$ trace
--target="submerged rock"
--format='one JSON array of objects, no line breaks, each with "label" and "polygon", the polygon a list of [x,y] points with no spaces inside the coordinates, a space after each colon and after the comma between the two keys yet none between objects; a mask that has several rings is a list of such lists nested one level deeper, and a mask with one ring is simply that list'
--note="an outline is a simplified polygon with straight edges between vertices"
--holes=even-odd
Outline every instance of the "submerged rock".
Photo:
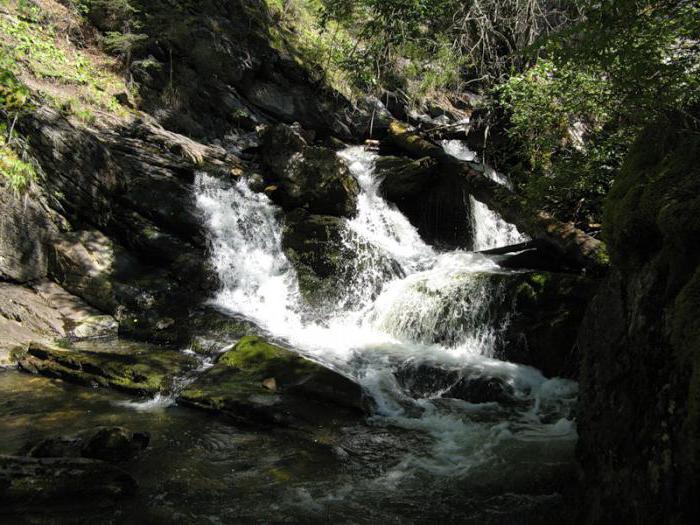
[{"label": "submerged rock", "polygon": [[189,406],[220,412],[238,420],[280,424],[297,424],[310,423],[328,425],[339,417],[355,417],[363,412],[365,405],[362,389],[359,385],[342,375],[291,351],[270,343],[258,337],[251,336],[241,339],[233,349],[223,354],[215,366],[205,372],[180,394],[178,401]]},{"label": "submerged rock", "polygon": [[313,213],[340,216],[349,216],[355,213],[359,191],[359,187],[346,166],[331,149],[310,146],[299,128],[280,124],[268,128],[262,137],[262,158],[269,171],[266,175],[266,191],[274,202],[286,209],[303,208]]},{"label": "submerged rock", "polygon": [[130,474],[108,463],[93,459],[69,457],[51,458],[0,456],[0,514],[11,514],[25,510],[37,511],[40,505],[43,512],[50,512],[52,508],[96,508],[110,506],[117,500],[134,494],[137,488],[136,482]]},{"label": "submerged rock", "polygon": [[120,462],[130,460],[147,447],[150,440],[149,434],[145,432],[134,432],[124,427],[97,427],[97,428],[85,430],[71,436],[63,436],[48,438],[30,447],[26,455],[34,458],[81,457],[112,462]]},{"label": "submerged rock", "polygon": [[195,365],[195,360],[180,352],[146,349],[139,351],[112,349],[90,351],[86,350],[66,349],[39,343],[31,343],[26,351],[18,356],[18,363],[21,369],[31,373],[58,378],[88,386],[110,387],[119,390],[140,395],[153,394],[169,389],[172,378]]}]

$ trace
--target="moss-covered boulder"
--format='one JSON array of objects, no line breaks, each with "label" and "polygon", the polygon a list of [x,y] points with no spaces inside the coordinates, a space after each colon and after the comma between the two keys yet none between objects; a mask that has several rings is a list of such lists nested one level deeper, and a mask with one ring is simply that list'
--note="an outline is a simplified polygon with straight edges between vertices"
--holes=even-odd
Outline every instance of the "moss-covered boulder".
[{"label": "moss-covered boulder", "polygon": [[303,208],[315,214],[342,216],[352,216],[356,210],[359,186],[345,165],[332,150],[309,145],[299,128],[280,124],[269,128],[262,135],[262,159],[268,169],[265,180],[268,185],[266,191],[274,202],[286,209]]},{"label": "moss-covered boulder", "polygon": [[139,395],[150,395],[171,389],[172,378],[196,366],[196,361],[180,352],[144,347],[137,349],[111,344],[107,347],[96,346],[98,343],[91,343],[92,350],[81,350],[31,342],[27,350],[18,355],[17,359],[20,369],[31,373],[58,378],[87,386],[107,387]]},{"label": "moss-covered boulder", "polygon": [[365,405],[361,387],[341,374],[258,337],[250,336],[241,339],[233,349],[223,354],[215,366],[208,370],[180,394],[179,402],[185,405],[223,413],[237,420],[260,422],[271,424],[312,424],[329,425],[339,418],[357,417],[362,414]]}]

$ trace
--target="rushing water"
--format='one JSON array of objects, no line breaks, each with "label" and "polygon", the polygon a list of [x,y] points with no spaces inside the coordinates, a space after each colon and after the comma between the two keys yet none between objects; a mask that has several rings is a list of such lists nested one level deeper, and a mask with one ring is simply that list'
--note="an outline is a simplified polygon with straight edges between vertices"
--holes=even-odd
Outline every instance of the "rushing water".
[{"label": "rushing water", "polygon": [[[500,441],[575,440],[574,424],[566,418],[577,389],[574,382],[545,378],[535,369],[493,359],[493,348],[500,328],[489,321],[488,304],[499,291],[488,275],[507,273],[484,255],[459,250],[439,253],[423,242],[416,230],[396,208],[381,197],[378,189],[380,182],[374,174],[375,154],[355,146],[340,153],[361,186],[357,215],[348,222],[350,248],[357,254],[356,278],[376,279],[382,272],[361,256],[362,245],[368,243],[400,266],[400,274],[387,277],[378,296],[360,294],[343,310],[319,309],[312,319],[301,315],[303,304],[293,267],[285,257],[281,241],[282,224],[278,209],[262,195],[251,193],[243,180],[232,186],[204,173],[197,176],[197,203],[208,219],[213,245],[213,256],[223,286],[213,301],[221,309],[245,315],[304,355],[330,366],[360,383],[376,402],[373,423],[420,431],[430,438],[429,445],[405,457],[395,468],[394,476],[401,477],[421,471],[443,476],[461,476],[485,462],[500,461],[492,453]],[[457,371],[459,375],[498,378],[513,388],[515,397],[524,402],[519,410],[507,418],[474,416],[474,413],[499,407],[469,406],[464,401],[441,399],[439,389],[423,397],[413,397],[397,379],[397,370],[408,368],[415,370],[435,369]],[[485,207],[486,213],[474,213],[478,248],[522,241],[522,236]]]},{"label": "rushing water", "polygon": [[[374,154],[356,146],[340,153],[361,186],[357,215],[348,221],[344,241],[356,257],[352,262],[345,301],[310,311],[300,292],[296,272],[282,249],[283,215],[263,194],[252,192],[243,180],[233,184],[201,172],[195,183],[197,203],[208,223],[214,265],[223,285],[211,302],[223,311],[245,317],[301,353],[358,381],[375,403],[368,421],[342,428],[340,441],[304,436],[284,428],[266,432],[239,428],[215,417],[176,406],[175,393],[213,363],[201,357],[201,366],[174,380],[171,391],[147,400],[133,400],[112,392],[91,390],[11,372],[0,375],[0,453],[12,453],[36,435],[64,434],[97,424],[118,424],[152,432],[152,445],[128,468],[141,483],[138,498],[114,509],[83,518],[94,523],[325,523],[547,523],[562,516],[561,484],[571,481],[576,430],[570,415],[576,392],[575,382],[546,378],[536,369],[495,359],[492,352],[502,326],[491,318],[489,304],[502,292],[491,276],[508,277],[509,273],[482,254],[459,250],[441,253],[424,243],[411,223],[380,195]],[[470,402],[450,397],[446,391],[462,377],[495,379],[512,389],[509,401]],[[490,214],[474,214],[475,227],[492,246],[522,239],[515,229]],[[55,518],[57,523],[83,523],[66,516]],[[391,260],[394,271],[386,272],[386,260]]]}]

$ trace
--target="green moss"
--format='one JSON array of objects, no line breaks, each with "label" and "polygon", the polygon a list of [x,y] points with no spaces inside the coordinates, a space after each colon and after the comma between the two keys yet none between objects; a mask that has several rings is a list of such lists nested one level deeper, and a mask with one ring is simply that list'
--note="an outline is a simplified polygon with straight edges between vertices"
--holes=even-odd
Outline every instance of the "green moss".
[{"label": "green moss", "polygon": [[269,343],[260,337],[249,336],[241,339],[233,349],[222,356],[219,362],[223,365],[234,368],[243,372],[251,379],[255,378],[260,381],[272,377],[289,381],[302,375],[312,373],[319,370],[319,366],[290,351]]}]

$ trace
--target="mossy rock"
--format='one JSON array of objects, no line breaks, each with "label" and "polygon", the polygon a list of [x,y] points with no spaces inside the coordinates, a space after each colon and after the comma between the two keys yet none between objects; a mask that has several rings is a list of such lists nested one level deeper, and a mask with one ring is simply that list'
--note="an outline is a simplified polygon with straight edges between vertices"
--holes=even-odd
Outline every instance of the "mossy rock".
[{"label": "mossy rock", "polygon": [[193,359],[181,353],[170,350],[150,350],[138,352],[95,351],[68,349],[40,343],[31,343],[24,354],[17,356],[20,369],[31,373],[58,378],[87,386],[107,387],[139,395],[151,395],[169,389],[173,377],[197,365]]},{"label": "mossy rock", "polygon": [[[310,214],[298,209],[286,215],[283,233],[282,246],[288,258],[297,271],[300,291],[307,303],[313,307],[349,306],[356,303],[357,293],[369,293],[374,296],[379,293],[385,280],[402,275],[401,267],[386,254],[360,237],[348,227],[346,219],[331,216]],[[374,280],[358,282],[364,273],[362,265],[371,265],[376,271],[372,273]]]},{"label": "mossy rock", "polygon": [[204,373],[180,395],[179,401],[186,405],[223,413],[238,420],[278,424],[297,424],[301,422],[328,424],[339,417],[355,417],[361,414],[365,406],[361,387],[342,375],[291,351],[270,343],[259,337],[249,336],[241,339],[233,349],[223,354],[215,366]]}]

